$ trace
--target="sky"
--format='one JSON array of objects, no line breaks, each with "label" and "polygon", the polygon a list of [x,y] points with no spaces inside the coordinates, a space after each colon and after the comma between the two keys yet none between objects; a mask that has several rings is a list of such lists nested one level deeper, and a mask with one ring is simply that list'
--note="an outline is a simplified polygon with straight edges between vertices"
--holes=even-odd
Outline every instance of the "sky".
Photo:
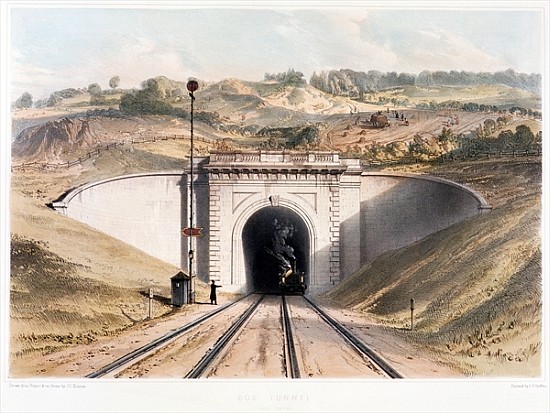
[{"label": "sky", "polygon": [[380,2],[316,2],[312,3],[262,2],[233,3],[115,2],[42,2],[37,3],[12,2],[7,9],[8,81],[12,100],[27,91],[36,99],[47,97],[53,91],[69,87],[85,87],[94,82],[108,89],[109,79],[118,74],[121,87],[137,87],[145,79],[161,75],[184,82],[191,77],[212,81],[235,77],[244,80],[262,80],[265,73],[280,73],[292,68],[303,73],[308,81],[313,72],[343,69],[391,71],[416,74],[424,70],[500,71],[510,68],[523,73],[543,73],[543,14],[540,9],[525,7],[461,7],[454,3],[427,7],[415,6],[415,2],[402,3],[409,7],[391,5],[380,9]]}]

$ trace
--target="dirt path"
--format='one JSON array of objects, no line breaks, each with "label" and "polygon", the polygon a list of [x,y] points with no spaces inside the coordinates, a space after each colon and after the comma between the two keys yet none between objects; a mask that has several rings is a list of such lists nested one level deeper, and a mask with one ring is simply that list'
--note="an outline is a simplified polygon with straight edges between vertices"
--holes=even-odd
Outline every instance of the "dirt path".
[{"label": "dirt path", "polygon": [[[126,330],[114,336],[108,337],[102,337],[90,344],[73,346],[50,354],[37,354],[21,358],[11,365],[10,376],[15,378],[38,377],[83,377],[154,340],[173,330],[178,328],[201,316],[213,310],[213,306],[197,304],[171,316],[149,320]],[[142,368],[135,372],[125,373],[127,377],[142,375],[147,368],[147,362],[142,362]],[[230,321],[232,317],[236,317],[243,308],[237,307],[224,317]],[[210,325],[200,329],[205,332],[214,329],[212,321]],[[170,374],[170,369],[167,370],[159,375],[165,377]],[[222,329],[225,324],[218,321],[216,328]],[[225,300],[220,298],[220,304],[224,304]]]}]

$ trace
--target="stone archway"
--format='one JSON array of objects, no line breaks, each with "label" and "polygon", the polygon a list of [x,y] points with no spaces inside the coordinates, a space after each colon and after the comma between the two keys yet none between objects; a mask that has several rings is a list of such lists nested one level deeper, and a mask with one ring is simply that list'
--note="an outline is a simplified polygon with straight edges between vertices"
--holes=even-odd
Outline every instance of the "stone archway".
[{"label": "stone archway", "polygon": [[278,277],[280,261],[274,255],[273,237],[276,231],[287,230],[284,237],[286,245],[292,248],[293,254],[296,259],[295,264],[297,270],[309,274],[310,262],[310,236],[305,221],[295,212],[289,208],[283,207],[265,206],[252,214],[246,222],[242,230],[242,249],[246,278],[246,283],[250,291],[266,293],[273,293],[278,292]]},{"label": "stone archway", "polygon": [[[297,203],[282,197],[275,206],[269,199],[264,198],[251,203],[237,215],[232,232],[232,243],[230,271],[230,276],[224,280],[229,284],[238,286],[238,291],[245,292],[252,292],[256,290],[263,292],[272,292],[276,284],[274,278],[268,279],[269,275],[262,276],[260,272],[273,273],[268,269],[270,265],[275,265],[274,261],[264,247],[270,245],[273,232],[273,219],[277,219],[295,226],[294,234],[291,241],[298,261],[297,265],[299,269],[307,274],[307,284],[315,283],[317,278],[316,243],[318,237],[312,216]],[[265,258],[265,262],[260,261]]]}]

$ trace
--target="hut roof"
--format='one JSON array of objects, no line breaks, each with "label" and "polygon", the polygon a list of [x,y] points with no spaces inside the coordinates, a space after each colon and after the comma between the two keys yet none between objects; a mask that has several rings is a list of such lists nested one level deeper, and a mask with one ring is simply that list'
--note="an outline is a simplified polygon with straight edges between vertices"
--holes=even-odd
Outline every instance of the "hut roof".
[{"label": "hut roof", "polygon": [[180,271],[172,277],[170,278],[173,280],[190,280],[190,279],[189,275],[183,272],[184,271]]}]

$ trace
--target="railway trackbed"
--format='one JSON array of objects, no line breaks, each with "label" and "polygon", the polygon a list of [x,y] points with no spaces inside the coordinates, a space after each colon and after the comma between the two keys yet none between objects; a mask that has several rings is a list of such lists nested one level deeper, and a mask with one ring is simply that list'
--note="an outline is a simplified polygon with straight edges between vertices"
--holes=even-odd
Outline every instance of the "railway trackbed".
[{"label": "railway trackbed", "polygon": [[150,353],[166,345],[170,342],[196,326],[213,317],[219,313],[235,305],[235,301],[231,303],[228,303],[215,310],[196,319],[187,324],[164,335],[129,353],[109,364],[85,376],[87,378],[98,378],[120,369],[127,365],[140,359]]},{"label": "railway trackbed", "polygon": [[112,377],[127,378],[150,377],[176,377],[188,379],[209,378],[304,378],[327,377],[401,378],[402,377],[389,363],[307,297],[252,294],[240,300],[225,305],[132,351],[109,364],[87,375],[86,378]]},{"label": "railway trackbed", "polygon": [[369,359],[389,377],[394,379],[399,378],[403,378],[403,376],[399,373],[385,360],[375,351],[362,341],[342,324],[333,318],[320,307],[312,301],[306,297],[303,297],[327,323],[333,328],[361,355]]}]

